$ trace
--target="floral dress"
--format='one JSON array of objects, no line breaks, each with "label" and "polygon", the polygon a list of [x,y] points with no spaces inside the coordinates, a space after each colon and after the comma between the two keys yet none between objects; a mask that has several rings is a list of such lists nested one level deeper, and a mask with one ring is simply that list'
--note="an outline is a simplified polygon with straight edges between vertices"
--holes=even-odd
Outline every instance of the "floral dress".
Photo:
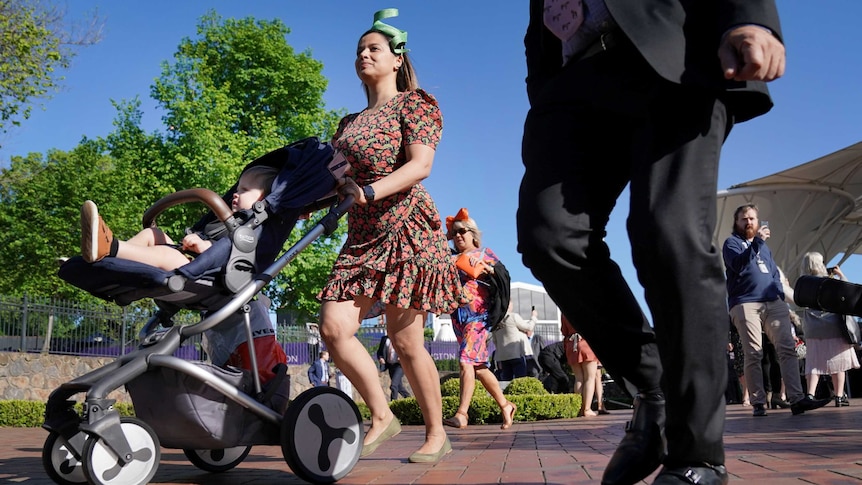
[{"label": "floral dress", "polygon": [[[474,279],[458,268],[460,280],[465,292],[470,299],[451,314],[454,332],[460,348],[460,354],[459,361],[476,365],[489,364],[489,351],[487,344],[489,333],[486,323],[488,314],[487,301],[489,294],[488,285],[479,279]],[[489,247],[482,249],[476,249],[466,252],[472,258],[481,259],[489,265],[494,265],[499,259]],[[456,253],[455,258],[461,255]]]},{"label": "floral dress", "polygon": [[[444,233],[440,216],[435,204],[422,184],[416,184],[405,191],[370,203],[365,206],[353,205],[348,214],[348,236],[334,265],[331,276],[318,297],[323,301],[344,301],[363,296],[400,308],[418,310],[438,314],[451,312],[464,299]],[[379,109],[351,114],[343,118],[333,139],[333,146],[344,154],[351,167],[351,175],[360,186],[372,183],[388,175],[406,163],[406,144],[423,144],[435,149],[441,137],[442,116],[433,96],[421,90],[399,93]],[[376,304],[366,319],[379,315],[385,308]]]}]

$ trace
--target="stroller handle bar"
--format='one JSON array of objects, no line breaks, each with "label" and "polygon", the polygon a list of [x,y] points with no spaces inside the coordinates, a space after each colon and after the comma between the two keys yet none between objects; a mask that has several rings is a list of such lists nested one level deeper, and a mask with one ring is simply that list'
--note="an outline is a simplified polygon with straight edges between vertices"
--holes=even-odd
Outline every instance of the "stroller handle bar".
[{"label": "stroller handle bar", "polygon": [[193,188],[179,191],[168,195],[162,198],[156,202],[144,213],[142,222],[144,228],[154,227],[156,218],[164,211],[173,206],[185,203],[194,202],[200,202],[208,206],[220,221],[227,222],[233,217],[233,212],[221,196],[211,190],[203,188]]},{"label": "stroller handle bar", "polygon": [[179,331],[184,339],[190,336],[199,334],[214,327],[226,319],[228,315],[237,311],[245,305],[261,290],[303,250],[324,233],[331,234],[339,219],[344,216],[355,203],[353,195],[347,195],[331,208],[330,212],[296,243],[288,249],[267,268],[242,287],[228,303],[219,309],[209,313],[207,317],[194,324],[180,327]]}]

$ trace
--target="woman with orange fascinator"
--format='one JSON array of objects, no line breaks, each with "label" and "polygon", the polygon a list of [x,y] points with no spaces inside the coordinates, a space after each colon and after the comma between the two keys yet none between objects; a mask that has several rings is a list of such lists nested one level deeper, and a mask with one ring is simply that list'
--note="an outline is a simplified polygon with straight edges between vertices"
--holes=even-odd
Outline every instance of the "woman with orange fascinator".
[{"label": "woman with orange fascinator", "polygon": [[502,429],[510,429],[517,409],[515,404],[508,401],[503,394],[496,376],[488,369],[489,353],[487,345],[490,330],[487,325],[488,311],[487,303],[488,295],[488,284],[481,280],[488,274],[493,273],[495,263],[500,259],[488,248],[481,248],[481,234],[474,220],[470,218],[466,208],[461,208],[457,214],[446,218],[447,236],[454,243],[454,256],[459,272],[461,284],[472,299],[451,314],[453,327],[460,349],[460,403],[455,415],[444,420],[445,425],[464,429],[468,424],[468,413],[477,378],[500,407],[503,420]]}]

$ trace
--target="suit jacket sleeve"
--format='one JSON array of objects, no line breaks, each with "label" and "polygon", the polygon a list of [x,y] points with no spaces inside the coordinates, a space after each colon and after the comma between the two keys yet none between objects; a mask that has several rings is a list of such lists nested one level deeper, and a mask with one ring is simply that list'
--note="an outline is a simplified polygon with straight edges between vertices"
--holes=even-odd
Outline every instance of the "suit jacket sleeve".
[{"label": "suit jacket sleeve", "polygon": [[387,336],[385,335],[381,337],[376,353],[376,355],[378,359],[382,358],[386,361],[385,346],[385,342],[387,338]]},{"label": "suit jacket sleeve", "polygon": [[718,27],[721,34],[734,27],[743,24],[756,24],[761,25],[771,30],[776,37],[783,42],[778,13],[774,0],[724,0],[719,3],[719,12]]},{"label": "suit jacket sleeve", "polygon": [[524,41],[526,50],[527,76],[526,80],[528,97],[531,103],[542,84],[550,78],[561,69],[562,59],[562,44],[552,33],[545,28],[543,20],[543,12],[544,0],[530,0],[529,9],[529,21]]},{"label": "suit jacket sleeve", "polygon": [[[764,82],[740,82],[724,80],[718,57],[718,48],[722,35],[732,27],[744,24],[756,24],[769,28],[779,40],[783,39],[775,0],[604,0],[615,21],[655,72],[672,83],[696,86],[722,93],[735,122],[744,121],[764,113],[773,106]],[[538,98],[543,86],[562,69],[562,44],[543,24],[543,0],[531,0],[529,21],[525,37],[527,72],[527,92],[531,105]]]},{"label": "suit jacket sleeve", "polygon": [[311,384],[315,386],[319,385],[321,381],[321,377],[319,374],[318,369],[319,365],[319,361],[316,361],[309,367],[308,372],[308,378]]}]

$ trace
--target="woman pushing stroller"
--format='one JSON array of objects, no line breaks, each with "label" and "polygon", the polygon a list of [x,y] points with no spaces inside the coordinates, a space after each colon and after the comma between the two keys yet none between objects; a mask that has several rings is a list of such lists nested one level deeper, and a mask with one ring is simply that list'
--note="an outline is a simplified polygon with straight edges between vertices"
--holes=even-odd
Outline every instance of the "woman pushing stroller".
[{"label": "woman pushing stroller", "polygon": [[355,335],[362,320],[385,313],[387,331],[422,412],[426,432],[424,444],[407,458],[411,462],[435,463],[452,448],[442,423],[442,403],[438,375],[433,360],[424,346],[424,323],[429,312],[439,314],[454,311],[464,298],[455,267],[451,259],[438,210],[421,182],[429,175],[442,129],[442,117],[435,98],[419,88],[405,45],[407,33],[380,21],[397,15],[397,9],[388,9],[375,13],[373,26],[360,37],[356,48],[355,69],[366,93],[367,108],[342,119],[333,140],[333,146],[344,154],[350,165],[351,175],[339,181],[341,194],[354,196],[356,203],[348,213],[348,237],[335,263],[329,280],[321,292],[321,335],[337,366],[348,377],[371,410],[371,426],[365,437],[362,457],[371,454],[384,442],[401,431],[400,423],[390,409],[379,381],[376,365]]}]

